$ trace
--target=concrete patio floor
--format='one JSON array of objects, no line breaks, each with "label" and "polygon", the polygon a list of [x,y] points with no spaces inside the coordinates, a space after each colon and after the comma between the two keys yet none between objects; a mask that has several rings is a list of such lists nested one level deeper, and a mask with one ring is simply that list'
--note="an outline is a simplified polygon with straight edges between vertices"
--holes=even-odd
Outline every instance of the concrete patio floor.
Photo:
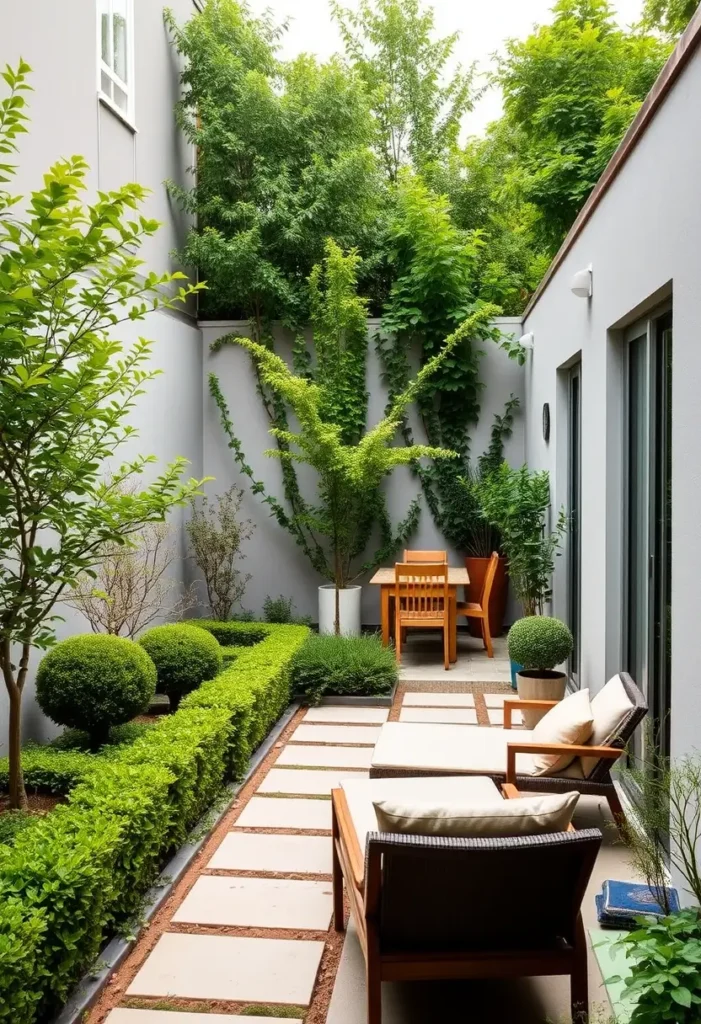
[{"label": "concrete patio floor", "polygon": [[506,645],[506,637],[494,638],[494,658],[489,659],[480,639],[473,638],[465,632],[459,632],[457,640],[458,659],[447,672],[443,667],[443,651],[442,638],[439,631],[412,634],[411,630],[406,642],[402,647],[402,655],[400,671],[400,682],[436,681],[443,677],[448,684],[463,682],[510,682],[510,665]]}]

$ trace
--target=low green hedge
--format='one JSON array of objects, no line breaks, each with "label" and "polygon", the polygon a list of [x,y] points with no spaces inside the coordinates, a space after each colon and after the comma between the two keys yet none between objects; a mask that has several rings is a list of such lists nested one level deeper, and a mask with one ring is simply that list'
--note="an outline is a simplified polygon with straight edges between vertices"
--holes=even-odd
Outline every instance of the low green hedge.
[{"label": "low green hedge", "polygon": [[382,645],[380,636],[343,636],[312,634],[294,658],[291,669],[292,694],[306,698],[311,703],[317,703],[324,695],[375,696],[390,695],[399,676],[394,649]]},{"label": "low green hedge", "polygon": [[222,647],[243,647],[254,646],[264,641],[269,635],[269,624],[239,621],[224,621],[201,619],[188,620],[188,624],[207,630],[216,638]]},{"label": "low green hedge", "polygon": [[[13,846],[0,846],[0,1023],[31,1024],[56,1012],[98,952],[106,936],[137,911],[144,893],[155,877],[167,854],[182,842],[188,830],[212,802],[226,778],[242,774],[253,749],[267,733],[289,701],[289,663],[309,635],[306,626],[259,626],[256,647],[243,647],[238,658],[216,678],[189,695],[175,714],[164,717],[131,744],[105,748],[96,756],[74,750],[28,747],[24,755],[25,778],[29,787],[69,796],[66,803],[15,836]],[[7,786],[8,762],[0,759],[0,787]],[[249,639],[253,635],[250,624],[236,624]]]}]

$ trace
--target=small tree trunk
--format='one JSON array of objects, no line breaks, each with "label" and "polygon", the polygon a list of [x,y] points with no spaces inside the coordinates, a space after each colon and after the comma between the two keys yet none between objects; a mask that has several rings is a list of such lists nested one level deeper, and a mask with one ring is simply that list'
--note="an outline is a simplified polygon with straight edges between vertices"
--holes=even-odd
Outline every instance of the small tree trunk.
[{"label": "small tree trunk", "polygon": [[27,809],[27,800],[21,763],[21,691],[15,682],[9,688],[9,803],[11,809]]},{"label": "small tree trunk", "polygon": [[335,571],[334,575],[335,593],[335,609],[334,632],[337,636],[341,634],[340,625],[340,591],[343,587],[344,580],[343,577],[343,567],[341,557],[337,548],[335,554]]}]

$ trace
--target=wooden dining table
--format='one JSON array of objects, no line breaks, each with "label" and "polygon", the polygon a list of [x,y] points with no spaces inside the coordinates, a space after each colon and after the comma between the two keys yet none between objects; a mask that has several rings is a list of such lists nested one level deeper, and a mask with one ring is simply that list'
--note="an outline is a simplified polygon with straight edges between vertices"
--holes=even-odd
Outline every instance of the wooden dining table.
[{"label": "wooden dining table", "polygon": [[[386,647],[389,643],[391,634],[391,610],[395,589],[395,567],[391,566],[378,569],[369,582],[374,585],[380,585],[382,642]],[[468,572],[465,566],[459,567],[449,567],[448,573],[450,650],[450,660],[454,663],[457,659],[457,618],[456,614],[457,594],[458,587],[468,585],[470,581]]]}]

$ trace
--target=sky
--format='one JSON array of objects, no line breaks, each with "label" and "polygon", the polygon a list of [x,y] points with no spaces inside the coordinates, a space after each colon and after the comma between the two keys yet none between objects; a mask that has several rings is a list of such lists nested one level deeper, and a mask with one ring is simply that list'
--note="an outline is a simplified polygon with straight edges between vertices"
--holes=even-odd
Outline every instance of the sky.
[{"label": "sky", "polygon": [[[456,48],[456,61],[468,66],[475,60],[482,71],[489,67],[490,55],[499,50],[504,39],[510,37],[524,37],[534,24],[548,22],[553,0],[432,0],[437,31],[442,36],[459,30],[460,38]],[[285,60],[305,51],[325,59],[341,49],[340,38],[329,13],[327,0],[252,0],[251,6],[255,12],[271,9],[277,22],[290,18],[290,29],[282,38],[281,55]],[[489,90],[466,117],[464,127],[465,134],[481,135],[486,124],[498,117],[501,111],[500,97],[495,90]],[[613,0],[620,24],[627,25],[639,19],[643,0]],[[345,7],[354,7],[357,0],[342,0]]]}]

